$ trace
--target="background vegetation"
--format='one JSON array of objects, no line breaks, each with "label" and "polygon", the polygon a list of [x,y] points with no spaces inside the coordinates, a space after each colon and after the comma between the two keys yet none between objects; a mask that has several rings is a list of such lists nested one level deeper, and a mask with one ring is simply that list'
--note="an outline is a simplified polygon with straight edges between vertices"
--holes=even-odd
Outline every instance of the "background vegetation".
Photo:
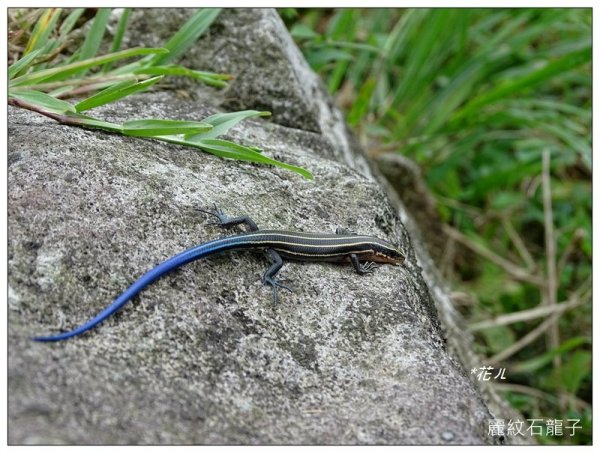
[{"label": "background vegetation", "polygon": [[[546,419],[563,421],[563,436],[549,434],[537,439],[543,443],[591,443],[591,262],[592,246],[591,209],[591,9],[367,9],[320,10],[285,9],[279,11],[310,64],[320,74],[370,153],[398,152],[417,161],[436,200],[450,239],[473,251],[469,260],[444,269],[458,291],[457,302],[475,333],[484,366],[505,367],[507,380],[498,385],[513,405],[547,432]],[[581,420],[571,437],[570,419]]]}]

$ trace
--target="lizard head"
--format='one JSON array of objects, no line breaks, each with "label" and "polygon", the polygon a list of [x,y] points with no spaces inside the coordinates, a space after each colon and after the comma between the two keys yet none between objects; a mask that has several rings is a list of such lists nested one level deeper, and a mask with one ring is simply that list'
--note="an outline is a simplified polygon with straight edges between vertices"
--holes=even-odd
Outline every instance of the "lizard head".
[{"label": "lizard head", "polygon": [[386,241],[377,238],[372,245],[371,253],[363,255],[363,259],[378,263],[398,265],[402,264],[405,258],[402,252],[394,245]]}]

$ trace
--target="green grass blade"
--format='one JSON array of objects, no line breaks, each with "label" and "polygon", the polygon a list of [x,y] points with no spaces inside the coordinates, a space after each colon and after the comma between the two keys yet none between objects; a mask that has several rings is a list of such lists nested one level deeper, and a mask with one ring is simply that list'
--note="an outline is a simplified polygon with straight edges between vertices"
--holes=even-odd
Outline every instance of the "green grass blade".
[{"label": "green grass blade", "polygon": [[148,119],[144,120],[138,120],[128,121],[123,124],[123,134],[131,136],[140,136],[151,137],[168,135],[189,134],[194,134],[212,129],[212,125],[206,123],[191,121],[167,120]]},{"label": "green grass blade", "polygon": [[[87,93],[95,93],[108,88],[122,82],[128,81],[136,84],[138,79],[135,76],[125,77],[112,77],[104,79],[100,78],[91,78],[75,80],[71,83],[65,82],[64,84],[60,84],[54,88],[53,84],[39,84],[33,85],[33,89],[46,92],[52,96],[60,98],[72,97],[72,92],[79,87],[85,85]],[[13,87],[14,90],[22,89],[22,87]],[[49,89],[52,91],[45,91]]]},{"label": "green grass blade", "polygon": [[[114,38],[112,43],[110,52],[112,53],[116,52],[120,49],[122,42],[123,37],[127,27],[131,11],[131,8],[124,8],[124,9],[119,19],[117,27]],[[105,64],[103,68],[103,72],[109,71],[112,65],[110,62]]]},{"label": "green grass blade", "polygon": [[471,92],[477,81],[482,80],[487,73],[486,67],[488,64],[488,60],[486,56],[482,56],[473,58],[467,61],[465,65],[460,69],[460,73],[455,76],[448,85],[437,94],[432,102],[421,112],[425,118],[432,118],[424,129],[424,134],[431,134],[438,131],[439,129],[465,100],[467,99]]},{"label": "green grass blade", "polygon": [[114,84],[90,97],[85,99],[77,104],[75,106],[76,111],[80,112],[94,108],[108,103],[125,96],[119,96],[120,93],[136,84],[136,81],[128,80],[120,83]]},{"label": "green grass blade", "polygon": [[250,110],[236,112],[215,114],[202,120],[205,123],[211,124],[214,127],[209,131],[204,133],[186,136],[186,140],[191,142],[202,141],[209,139],[214,139],[219,136],[224,134],[231,128],[243,120],[247,118],[259,116],[270,116],[271,112]]},{"label": "green grass blade", "polygon": [[297,173],[308,179],[313,179],[313,175],[308,171],[303,168],[284,163],[267,157],[255,151],[254,149],[224,140],[214,139],[208,139],[197,142],[187,143],[198,147],[208,152],[222,157],[277,166]]},{"label": "green grass blade", "polygon": [[319,68],[323,67],[325,64],[333,62],[345,62],[353,60],[353,55],[346,51],[334,48],[326,47],[314,51],[307,55],[307,60],[312,67]]},{"label": "green grass blade", "polygon": [[347,118],[349,123],[355,126],[362,121],[368,110],[369,102],[376,85],[375,79],[369,77],[361,87],[352,108],[348,114]]},{"label": "green grass blade", "polygon": [[16,78],[11,81],[10,86],[32,85],[36,83],[63,80],[83,70],[109,62],[141,55],[146,55],[167,53],[168,51],[163,48],[133,48],[81,61],[58,67],[47,69],[24,75]]},{"label": "green grass blade", "polygon": [[117,27],[113,41],[111,47],[111,52],[115,52],[119,50],[121,46],[123,37],[126,30],[131,12],[131,8],[124,8],[120,18],[119,19]]},{"label": "green grass blade", "polygon": [[81,16],[85,10],[84,8],[79,8],[72,10],[62,23],[59,29],[59,34],[62,40],[66,37],[71,31],[75,25],[77,21]]},{"label": "green grass blade", "polygon": [[406,51],[409,38],[413,32],[414,29],[420,22],[419,16],[425,12],[424,10],[414,9],[407,9],[398,20],[384,42],[383,50],[389,65],[398,60],[401,55]]},{"label": "green grass blade", "polygon": [[335,47],[348,49],[353,50],[364,50],[371,53],[379,55],[383,53],[382,49],[368,44],[339,41],[333,40],[326,41],[326,45]]},{"label": "green grass blade", "polygon": [[78,60],[86,60],[95,57],[101,44],[111,12],[110,8],[100,8],[95,17],[82,45],[78,58]]},{"label": "green grass blade", "polygon": [[183,25],[179,31],[166,43],[164,47],[169,50],[168,54],[153,56],[148,63],[152,66],[162,65],[169,62],[177,58],[191,47],[205,30],[210,26],[220,13],[220,9],[212,8],[208,8],[199,11]]},{"label": "green grass blade", "polygon": [[284,163],[267,157],[261,154],[253,147],[248,147],[224,140],[213,139],[197,142],[191,142],[177,135],[172,135],[168,136],[160,136],[155,138],[162,141],[186,146],[190,146],[220,157],[225,158],[276,166],[292,171],[301,175],[307,179],[312,180],[313,176],[310,172],[303,168]]},{"label": "green grass blade", "polygon": [[21,72],[26,70],[33,62],[42,49],[37,49],[27,54],[11,65],[8,69],[8,76],[9,80],[13,79],[16,76]]},{"label": "green grass blade", "polygon": [[82,101],[75,106],[75,109],[79,112],[110,103],[134,93],[145,90],[161,80],[164,76],[159,76],[141,82],[127,81],[114,85]]},{"label": "green grass blade", "polygon": [[31,90],[27,91],[18,91],[9,93],[9,97],[13,97],[35,105],[44,109],[57,113],[75,112],[74,106],[68,102],[61,100],[59,100],[42,92]]},{"label": "green grass blade", "polygon": [[38,21],[37,21],[24,52],[25,55],[47,44],[48,38],[54,29],[61,12],[61,8],[49,8],[51,9],[46,9]]},{"label": "green grass blade", "polygon": [[223,87],[227,86],[226,80],[230,80],[234,77],[229,74],[221,74],[194,70],[178,65],[171,65],[167,66],[162,66],[144,67],[132,70],[133,74],[158,75],[174,75],[190,77],[200,81],[208,85],[218,87]]},{"label": "green grass blade", "polygon": [[82,114],[74,113],[76,114],[70,114],[66,117],[70,120],[68,124],[75,125],[97,129],[101,129],[110,132],[119,133],[123,134],[123,129],[121,125],[112,123],[105,121],[95,119]]}]

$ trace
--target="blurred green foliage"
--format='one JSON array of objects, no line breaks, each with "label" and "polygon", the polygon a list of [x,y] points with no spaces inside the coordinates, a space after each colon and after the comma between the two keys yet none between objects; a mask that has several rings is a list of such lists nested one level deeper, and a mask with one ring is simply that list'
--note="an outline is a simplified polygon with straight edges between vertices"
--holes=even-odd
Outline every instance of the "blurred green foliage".
[{"label": "blurred green foliage", "polygon": [[[556,251],[551,257],[557,269],[556,298],[559,303],[578,296],[583,304],[558,316],[559,345],[549,345],[543,335],[501,361],[511,382],[531,391],[508,391],[508,398],[527,418],[580,419],[582,428],[575,430],[575,436],[548,436],[538,439],[542,443],[591,444],[591,256],[592,252],[591,195],[591,22],[591,9],[514,9],[284,9],[279,11],[312,68],[321,75],[330,92],[335,96],[360,139],[371,153],[399,152],[419,162],[443,220],[469,239],[543,281],[542,285],[518,279],[491,261],[477,255],[453,272],[455,285],[472,295],[476,302],[462,308],[471,323],[536,307],[543,302],[549,277],[542,181],[542,154],[549,151],[553,225]],[[540,324],[544,317],[483,329],[476,334],[481,352],[488,357],[505,350]]]}]

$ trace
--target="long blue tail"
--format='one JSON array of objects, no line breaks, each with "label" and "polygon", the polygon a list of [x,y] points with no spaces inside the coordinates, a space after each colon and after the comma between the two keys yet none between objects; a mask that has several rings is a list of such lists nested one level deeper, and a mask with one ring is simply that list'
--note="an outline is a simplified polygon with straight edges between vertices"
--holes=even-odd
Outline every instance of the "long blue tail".
[{"label": "long blue tail", "polygon": [[135,282],[106,308],[96,316],[84,324],[70,331],[52,336],[43,336],[31,338],[35,341],[42,342],[50,342],[59,341],[74,337],[83,333],[97,326],[121,308],[136,295],[149,285],[164,275],[192,261],[200,259],[210,255],[235,248],[242,248],[244,244],[237,236],[232,236],[205,243],[180,253],[165,261],[146,273]]}]

